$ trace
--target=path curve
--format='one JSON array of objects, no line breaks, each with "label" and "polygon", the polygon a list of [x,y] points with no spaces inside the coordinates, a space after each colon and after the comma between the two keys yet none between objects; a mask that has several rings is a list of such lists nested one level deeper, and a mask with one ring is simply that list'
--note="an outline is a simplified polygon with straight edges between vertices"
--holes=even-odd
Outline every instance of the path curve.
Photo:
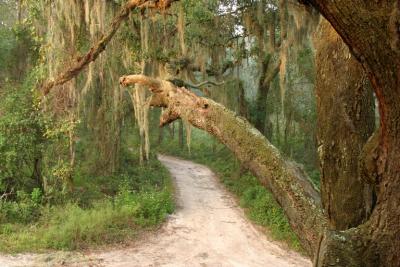
[{"label": "path curve", "polygon": [[[158,158],[170,171],[175,180],[177,200],[177,209],[160,230],[148,236],[131,247],[112,250],[87,252],[79,257],[73,256],[74,261],[57,261],[64,266],[116,266],[120,267],[169,266],[174,267],[193,266],[228,267],[234,266],[241,267],[260,266],[264,267],[293,266],[311,266],[311,262],[307,259],[294,252],[289,252],[269,240],[245,218],[244,214],[230,194],[220,185],[215,176],[207,167],[177,158],[162,155]],[[0,256],[0,266],[19,266],[14,264],[19,262],[20,266],[26,266],[32,260],[39,261],[28,256],[8,257],[8,259]],[[17,261],[18,257],[26,262]],[[51,266],[48,262],[42,266]]]}]

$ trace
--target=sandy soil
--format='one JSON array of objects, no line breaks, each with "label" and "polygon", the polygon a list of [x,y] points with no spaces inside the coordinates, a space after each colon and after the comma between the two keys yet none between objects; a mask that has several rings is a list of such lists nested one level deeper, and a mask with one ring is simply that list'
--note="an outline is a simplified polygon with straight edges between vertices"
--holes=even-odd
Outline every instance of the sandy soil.
[{"label": "sandy soil", "polygon": [[246,220],[245,216],[232,197],[218,182],[215,176],[207,167],[168,156],[160,156],[160,160],[170,171],[175,178],[178,208],[159,231],[147,235],[138,242],[126,248],[113,248],[97,251],[87,251],[83,253],[57,253],[42,255],[27,254],[12,256],[0,256],[0,266],[125,266],[129,267],[160,266],[213,266],[274,266],[311,266],[311,261],[293,252],[287,251],[274,242],[269,241],[263,233]]}]

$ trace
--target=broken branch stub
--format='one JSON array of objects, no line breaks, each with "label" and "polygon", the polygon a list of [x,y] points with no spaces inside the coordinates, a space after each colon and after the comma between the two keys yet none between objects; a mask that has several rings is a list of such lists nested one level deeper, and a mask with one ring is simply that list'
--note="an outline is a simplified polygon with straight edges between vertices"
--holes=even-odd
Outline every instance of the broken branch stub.
[{"label": "broken branch stub", "polygon": [[138,75],[134,75],[124,76],[120,78],[120,84],[124,86],[139,84],[147,87],[153,94],[150,104],[153,106],[166,108],[160,118],[160,126],[163,126],[180,118],[186,119],[191,123],[200,128],[200,125],[195,125],[196,122],[202,113],[206,112],[209,105],[207,99],[199,97],[195,94],[183,87],[177,87],[169,81],[156,79],[140,74]]}]

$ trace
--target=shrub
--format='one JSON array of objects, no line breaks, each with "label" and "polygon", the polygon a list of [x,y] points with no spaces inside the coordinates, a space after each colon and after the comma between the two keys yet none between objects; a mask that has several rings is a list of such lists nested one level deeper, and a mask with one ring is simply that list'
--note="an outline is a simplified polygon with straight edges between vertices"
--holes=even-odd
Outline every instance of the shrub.
[{"label": "shrub", "polygon": [[57,249],[70,250],[116,242],[123,242],[135,236],[141,229],[156,226],[163,222],[167,215],[174,211],[171,183],[168,172],[159,163],[152,160],[147,167],[142,167],[143,171],[128,175],[112,176],[117,182],[112,182],[118,185],[115,196],[92,192],[98,190],[99,179],[84,183],[85,190],[95,197],[86,199],[84,205],[80,205],[82,201],[70,199],[66,205],[43,205],[43,199],[42,192],[38,189],[34,189],[31,194],[20,191],[15,201],[0,202],[0,251],[10,252],[37,251],[48,249]]},{"label": "shrub", "polygon": [[40,205],[42,202],[42,194],[39,188],[35,188],[30,195],[23,191],[17,191],[17,197],[15,201],[0,201],[0,224],[5,223],[26,223],[33,222],[37,220],[41,213]]}]

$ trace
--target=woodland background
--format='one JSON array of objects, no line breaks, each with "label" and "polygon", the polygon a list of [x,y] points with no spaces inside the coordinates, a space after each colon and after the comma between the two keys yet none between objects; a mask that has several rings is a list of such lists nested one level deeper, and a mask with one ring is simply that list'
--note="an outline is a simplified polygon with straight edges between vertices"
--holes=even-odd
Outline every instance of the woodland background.
[{"label": "woodland background", "polygon": [[[124,2],[116,0],[53,0],[0,0],[0,251],[12,252],[50,249],[76,249],[105,243],[120,242],[133,237],[137,232],[160,224],[174,209],[173,190],[169,174],[155,157],[159,152],[177,155],[207,164],[219,174],[222,182],[236,195],[252,220],[264,226],[275,238],[284,240],[293,248],[301,250],[300,242],[292,231],[283,212],[267,189],[237,161],[228,149],[211,136],[196,129],[183,119],[162,128],[158,127],[161,110],[150,107],[149,100],[150,94],[145,87],[126,88],[119,86],[119,77],[125,74],[140,73],[170,81],[179,86],[185,86],[197,95],[211,98],[246,118],[279,149],[285,159],[292,160],[310,177],[316,189],[320,187],[320,167],[324,164],[332,166],[331,173],[321,173],[326,176],[353,175],[357,170],[355,157],[375,128],[377,117],[372,91],[365,75],[359,66],[343,68],[344,63],[356,61],[330,25],[315,12],[294,1],[254,0],[214,0],[208,1],[180,0],[164,11],[150,7],[132,11],[98,58],[72,79],[51,89],[45,96],[37,87],[82,59],[93,44],[104,36]],[[354,111],[358,114],[357,123],[365,128],[350,142],[329,146],[330,140],[339,140],[347,134],[345,126],[335,122],[354,123],[348,115]],[[357,94],[365,95],[367,107],[337,104],[349,99],[344,90],[355,85],[361,88]],[[330,93],[335,94],[327,105],[317,111],[318,106]],[[321,63],[329,56],[337,61],[332,65]],[[315,78],[317,74],[327,76],[325,84]],[[343,92],[330,90],[333,86],[343,88]],[[331,126],[318,130],[317,125]],[[341,158],[342,151],[350,152]]]}]

